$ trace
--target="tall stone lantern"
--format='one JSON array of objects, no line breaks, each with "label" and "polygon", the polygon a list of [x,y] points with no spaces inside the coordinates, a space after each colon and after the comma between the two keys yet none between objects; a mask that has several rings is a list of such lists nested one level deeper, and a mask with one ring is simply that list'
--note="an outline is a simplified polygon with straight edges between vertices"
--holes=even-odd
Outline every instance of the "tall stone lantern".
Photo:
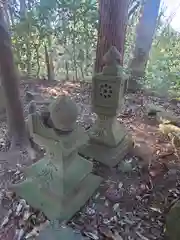
[{"label": "tall stone lantern", "polygon": [[121,56],[117,49],[115,47],[111,47],[109,51],[105,55],[103,60],[105,64],[102,73],[95,75],[92,80],[93,85],[92,92],[92,109],[97,115],[97,119],[93,127],[89,130],[89,134],[90,138],[89,142],[80,148],[79,152],[83,155],[94,159],[107,165],[112,167],[118,164],[118,163],[127,153],[132,142],[123,125],[118,122],[116,117],[119,106],[121,108],[123,101],[125,82],[123,79],[123,72],[122,68],[119,63]]}]

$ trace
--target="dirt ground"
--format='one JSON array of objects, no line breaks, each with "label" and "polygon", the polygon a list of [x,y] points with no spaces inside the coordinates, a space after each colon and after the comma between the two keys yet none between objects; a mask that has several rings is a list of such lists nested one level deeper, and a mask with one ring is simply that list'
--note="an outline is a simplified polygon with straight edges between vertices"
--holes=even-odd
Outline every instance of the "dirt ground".
[{"label": "dirt ground", "polygon": [[[131,134],[135,143],[134,148],[119,165],[111,169],[95,162],[94,172],[105,178],[98,190],[81,211],[77,213],[69,223],[70,226],[79,231],[88,239],[137,240],[165,239],[164,235],[165,217],[170,207],[180,196],[180,169],[179,158],[175,152],[170,140],[162,135],[158,129],[158,122],[148,119],[145,114],[145,107],[149,102],[173,111],[178,116],[180,112],[180,104],[176,103],[172,103],[169,99],[152,96],[145,94],[138,93],[125,95],[125,102],[124,111],[118,114],[119,123],[123,123]],[[22,82],[20,87],[22,100],[24,105],[25,116],[27,116],[28,110],[28,105],[24,97],[27,90],[39,93],[45,100],[63,93],[69,94],[76,102],[80,111],[78,123],[86,128],[92,125],[96,116],[91,111],[91,87],[89,84],[69,83],[61,84],[54,82],[50,84],[45,81],[33,81],[29,82]],[[1,168],[0,169],[1,192],[8,187],[8,184],[17,176],[17,167],[16,163],[22,164],[26,156],[22,154],[20,159],[14,155],[9,157],[7,162],[0,159]],[[5,121],[1,121],[0,136],[0,147],[1,151],[7,151],[6,133],[7,129]],[[13,239],[15,228],[14,223],[10,223],[7,227],[0,232],[1,239],[7,240]],[[0,220],[6,214],[7,210],[10,206],[2,206]]]}]

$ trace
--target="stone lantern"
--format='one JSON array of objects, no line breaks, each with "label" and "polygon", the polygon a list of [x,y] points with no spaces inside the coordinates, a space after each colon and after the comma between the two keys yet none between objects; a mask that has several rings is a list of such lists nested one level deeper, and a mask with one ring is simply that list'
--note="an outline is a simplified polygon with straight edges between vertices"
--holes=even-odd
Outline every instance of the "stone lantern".
[{"label": "stone lantern", "polygon": [[123,125],[118,122],[116,117],[118,109],[122,106],[123,102],[125,83],[123,74],[123,70],[119,63],[121,58],[121,55],[115,47],[111,47],[109,51],[105,55],[103,60],[105,64],[102,73],[95,75],[92,80],[93,85],[92,92],[92,109],[97,115],[97,119],[93,127],[89,130],[89,134],[90,138],[89,142],[80,148],[79,152],[85,156],[90,157],[105,164],[109,166],[115,166],[127,153],[131,142],[126,130]]},{"label": "stone lantern", "polygon": [[117,109],[119,105],[119,101],[120,93],[119,88],[123,85],[122,81],[122,77],[121,66],[117,64],[120,59],[120,54],[115,47],[112,47],[106,54],[103,59],[105,64],[106,64],[104,68],[103,67],[103,72],[94,76],[92,80],[92,109],[98,116],[101,115],[107,116],[111,117],[116,116]]},{"label": "stone lantern", "polygon": [[[57,219],[61,221],[67,221],[82,207],[97,188],[102,180],[101,178],[91,173],[93,166],[92,162],[88,161],[84,158],[78,155],[78,150],[88,139],[88,135],[85,133],[83,128],[76,123],[78,113],[76,104],[67,96],[60,96],[50,105],[47,113],[45,114],[35,112],[28,117],[28,125],[30,134],[35,143],[45,147],[46,149],[46,155],[41,159],[32,165],[24,169],[26,180],[18,184],[13,185],[12,187],[18,195],[24,198],[31,206],[40,210],[51,220]],[[44,116],[50,116],[46,120]]]}]

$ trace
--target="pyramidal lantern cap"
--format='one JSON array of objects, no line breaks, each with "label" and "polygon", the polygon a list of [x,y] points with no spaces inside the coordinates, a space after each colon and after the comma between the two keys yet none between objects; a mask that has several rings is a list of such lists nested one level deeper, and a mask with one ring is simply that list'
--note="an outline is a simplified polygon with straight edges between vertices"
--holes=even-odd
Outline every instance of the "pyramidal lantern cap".
[{"label": "pyramidal lantern cap", "polygon": [[61,95],[54,101],[50,104],[49,109],[51,119],[55,128],[59,130],[65,131],[69,131],[74,129],[78,115],[78,110],[77,106],[74,102],[69,96],[65,95]]}]

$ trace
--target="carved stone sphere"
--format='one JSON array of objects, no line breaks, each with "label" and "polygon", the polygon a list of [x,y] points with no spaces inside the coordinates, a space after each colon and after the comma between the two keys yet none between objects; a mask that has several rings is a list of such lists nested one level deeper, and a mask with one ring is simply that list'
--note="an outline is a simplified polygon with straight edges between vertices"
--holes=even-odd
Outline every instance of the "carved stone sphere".
[{"label": "carved stone sphere", "polygon": [[78,116],[78,110],[77,106],[71,98],[65,95],[61,95],[63,96],[59,96],[49,107],[50,117],[52,121],[55,128],[59,130],[65,131],[69,131],[73,130],[75,124]]}]

